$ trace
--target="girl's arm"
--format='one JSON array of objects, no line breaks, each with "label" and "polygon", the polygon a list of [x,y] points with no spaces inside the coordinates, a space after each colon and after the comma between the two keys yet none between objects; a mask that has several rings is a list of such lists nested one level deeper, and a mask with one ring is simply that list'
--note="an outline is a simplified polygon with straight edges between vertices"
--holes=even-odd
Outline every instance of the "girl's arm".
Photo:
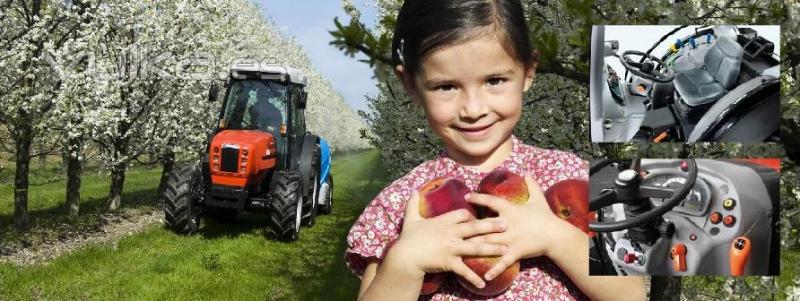
[{"label": "girl's arm", "polygon": [[389,248],[383,261],[370,263],[365,270],[359,293],[359,300],[414,300],[418,299],[426,272],[431,273],[452,271],[477,287],[485,287],[483,279],[466,266],[460,256],[498,256],[504,254],[506,249],[504,245],[466,241],[465,239],[478,235],[501,232],[507,229],[503,223],[490,219],[478,220],[464,209],[449,212],[430,219],[422,219],[419,213],[419,195],[415,192],[407,204],[400,238]]},{"label": "girl's arm", "polygon": [[365,270],[362,279],[358,300],[417,300],[421,289],[424,276],[424,272],[402,267],[402,263],[398,264],[393,262],[394,260],[388,254],[383,264],[375,262],[369,264]]}]

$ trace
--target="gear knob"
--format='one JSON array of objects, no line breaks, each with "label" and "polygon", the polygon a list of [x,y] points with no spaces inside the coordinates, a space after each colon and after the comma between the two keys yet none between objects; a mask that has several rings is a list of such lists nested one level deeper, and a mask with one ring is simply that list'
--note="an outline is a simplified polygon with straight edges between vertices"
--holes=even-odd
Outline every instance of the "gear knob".
[{"label": "gear knob", "polygon": [[680,243],[673,246],[670,253],[671,258],[673,261],[673,269],[677,272],[684,272],[687,270],[686,263],[686,256],[687,250],[685,244]]},{"label": "gear knob", "polygon": [[748,259],[751,252],[751,242],[747,237],[743,236],[739,236],[733,240],[731,246],[729,254],[730,259],[730,263],[731,275],[736,276],[740,276],[744,274],[745,267]]}]

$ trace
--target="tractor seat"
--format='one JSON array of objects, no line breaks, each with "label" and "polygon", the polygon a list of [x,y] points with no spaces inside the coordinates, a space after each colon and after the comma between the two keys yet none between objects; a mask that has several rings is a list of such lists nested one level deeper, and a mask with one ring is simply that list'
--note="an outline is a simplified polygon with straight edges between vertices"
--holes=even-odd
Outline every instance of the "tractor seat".
[{"label": "tractor seat", "polygon": [[735,41],[728,37],[722,36],[717,39],[714,45],[709,49],[704,58],[704,64],[703,68],[695,69],[676,74],[674,81],[675,87],[678,92],[685,103],[692,107],[710,103],[716,101],[728,90],[734,85],[739,75],[743,54],[743,48]]}]

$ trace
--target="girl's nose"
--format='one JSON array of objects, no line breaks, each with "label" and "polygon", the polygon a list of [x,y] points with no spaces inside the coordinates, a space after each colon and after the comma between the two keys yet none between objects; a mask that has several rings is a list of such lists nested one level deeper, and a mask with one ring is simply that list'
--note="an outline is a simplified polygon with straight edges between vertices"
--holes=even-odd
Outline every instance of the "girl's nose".
[{"label": "girl's nose", "polygon": [[465,97],[462,103],[463,104],[459,113],[459,117],[463,119],[477,120],[484,116],[488,114],[489,109],[484,100],[485,100],[486,95],[482,95],[481,93],[473,91],[465,94]]}]

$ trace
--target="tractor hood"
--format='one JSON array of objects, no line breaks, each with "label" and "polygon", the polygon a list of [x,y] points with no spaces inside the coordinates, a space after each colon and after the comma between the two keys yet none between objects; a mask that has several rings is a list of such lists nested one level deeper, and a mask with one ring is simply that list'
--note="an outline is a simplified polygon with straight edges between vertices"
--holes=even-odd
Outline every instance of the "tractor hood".
[{"label": "tractor hood", "polygon": [[218,185],[241,187],[247,186],[269,169],[276,165],[276,154],[277,150],[275,140],[272,134],[261,131],[241,130],[226,130],[216,134],[210,145],[209,154],[209,167],[212,183]]}]

